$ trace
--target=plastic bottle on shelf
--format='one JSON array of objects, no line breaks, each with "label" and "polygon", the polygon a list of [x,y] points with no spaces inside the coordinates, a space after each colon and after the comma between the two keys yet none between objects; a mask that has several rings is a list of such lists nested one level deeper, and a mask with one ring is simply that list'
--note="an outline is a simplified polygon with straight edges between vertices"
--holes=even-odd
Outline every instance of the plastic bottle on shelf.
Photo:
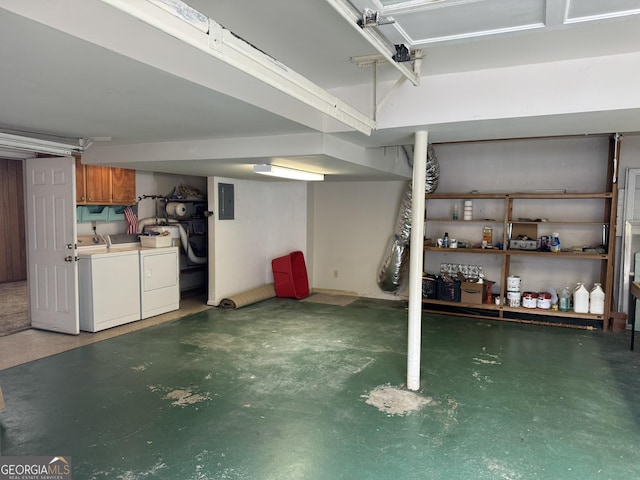
[{"label": "plastic bottle on shelf", "polygon": [[595,283],[593,288],[590,293],[589,312],[593,314],[604,314],[604,310],[605,294],[602,288],[600,283]]},{"label": "plastic bottle on shelf", "polygon": [[589,292],[586,288],[583,283],[579,282],[575,290],[573,296],[574,302],[574,313],[589,313]]},{"label": "plastic bottle on shelf", "polygon": [[555,232],[553,232],[552,237],[550,249],[551,252],[560,252],[561,250],[561,245],[559,235],[559,233]]},{"label": "plastic bottle on shelf", "polygon": [[442,242],[442,247],[445,248],[449,248],[449,237],[448,232],[445,232]]},{"label": "plastic bottle on shelf", "polygon": [[454,220],[458,220],[459,218],[459,214],[458,205],[457,203],[453,205],[452,218]]},{"label": "plastic bottle on shelf", "polygon": [[570,290],[568,286],[566,286],[562,291],[559,297],[559,311],[564,312],[569,312],[570,310],[570,303],[571,295]]}]

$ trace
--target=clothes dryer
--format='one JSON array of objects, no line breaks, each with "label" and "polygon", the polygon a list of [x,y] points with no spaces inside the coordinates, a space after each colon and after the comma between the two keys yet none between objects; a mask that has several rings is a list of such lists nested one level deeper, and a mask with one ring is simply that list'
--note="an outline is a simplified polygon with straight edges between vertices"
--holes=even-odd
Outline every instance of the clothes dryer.
[{"label": "clothes dryer", "polygon": [[179,309],[180,292],[179,275],[179,252],[177,247],[147,248],[142,247],[139,251],[140,273],[140,295],[141,315],[142,319]]}]

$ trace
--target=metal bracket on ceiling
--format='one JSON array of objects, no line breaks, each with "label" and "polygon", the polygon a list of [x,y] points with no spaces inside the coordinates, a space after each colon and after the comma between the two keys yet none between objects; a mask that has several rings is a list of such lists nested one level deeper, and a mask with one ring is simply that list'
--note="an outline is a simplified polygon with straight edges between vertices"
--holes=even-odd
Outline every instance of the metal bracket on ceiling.
[{"label": "metal bracket on ceiling", "polygon": [[[383,98],[378,103],[378,67],[388,63],[386,57],[379,55],[365,55],[351,58],[352,63],[356,64],[359,68],[364,68],[373,67],[373,118],[375,122],[377,115],[388,101],[397,91],[403,83],[407,80],[407,76],[401,76],[389,90]],[[398,49],[399,54],[405,55],[406,61],[412,62],[413,72],[419,77],[421,72],[422,60],[425,55],[422,50],[404,51]]]},{"label": "metal bracket on ceiling", "polygon": [[362,14],[362,18],[357,21],[358,25],[362,28],[376,27],[380,25],[384,25],[391,24],[395,23],[395,20],[389,19],[380,20],[380,14],[378,11],[374,11],[370,9],[364,9]]},{"label": "metal bracket on ceiling", "polygon": [[377,50],[379,54],[385,58],[395,68],[415,86],[419,85],[420,77],[415,72],[406,65],[407,62],[396,61],[393,57],[398,54],[395,48],[385,36],[380,33],[376,27],[382,24],[380,20],[379,13],[374,11],[368,15],[366,9],[363,15],[359,12],[350,4],[348,0],[325,0],[357,31]]}]

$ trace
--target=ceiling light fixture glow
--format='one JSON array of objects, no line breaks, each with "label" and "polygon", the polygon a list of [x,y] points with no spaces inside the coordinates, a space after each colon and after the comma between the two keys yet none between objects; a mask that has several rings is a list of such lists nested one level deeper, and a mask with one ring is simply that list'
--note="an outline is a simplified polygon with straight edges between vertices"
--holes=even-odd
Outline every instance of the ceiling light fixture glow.
[{"label": "ceiling light fixture glow", "polygon": [[265,164],[258,164],[253,166],[253,171],[259,174],[296,180],[311,181],[324,181],[324,175],[322,174],[306,171]]},{"label": "ceiling light fixture glow", "polygon": [[5,148],[25,152],[30,152],[57,155],[68,156],[74,153],[80,153],[84,150],[81,146],[49,141],[5,133],[0,133],[0,148]]}]

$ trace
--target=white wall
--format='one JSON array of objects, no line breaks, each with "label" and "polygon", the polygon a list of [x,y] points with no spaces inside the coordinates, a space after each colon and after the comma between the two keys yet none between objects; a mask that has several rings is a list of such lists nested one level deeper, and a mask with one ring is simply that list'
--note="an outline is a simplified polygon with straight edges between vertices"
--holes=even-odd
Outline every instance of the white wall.
[{"label": "white wall", "polygon": [[632,135],[624,135],[621,141],[620,156],[619,181],[619,188],[621,189],[625,188],[626,182],[626,170],[629,168],[640,168],[640,134]]},{"label": "white wall", "polygon": [[[212,177],[208,179],[209,207],[214,213],[213,220],[210,220],[209,239],[209,287],[208,304],[217,305],[225,297],[273,282],[273,276],[271,270],[271,260],[294,251],[302,251],[307,264],[307,184],[303,182],[262,182]],[[235,218],[231,220],[218,220],[218,200],[217,195],[219,183],[234,184]]]},{"label": "white wall", "polygon": [[[499,141],[436,145],[435,149],[441,170],[438,193],[471,191],[500,192],[562,189],[571,192],[601,192],[605,190],[608,152],[608,140],[604,137],[581,137],[532,140]],[[313,185],[314,210],[313,233],[313,286],[317,289],[339,290],[373,298],[398,298],[381,291],[376,283],[378,269],[394,227],[405,182],[326,182]],[[556,260],[550,269],[540,269],[524,260],[512,261],[513,268],[522,270],[527,277],[526,288],[536,291],[550,286],[557,288],[580,281],[590,281],[599,275],[599,264],[561,261]],[[501,260],[495,261],[489,256],[476,257],[456,263],[487,264],[490,270],[489,279],[500,281]],[[571,202],[569,214],[583,214],[590,209],[582,202]],[[440,263],[452,260],[426,255],[426,264],[439,269]],[[640,141],[636,147],[625,146],[627,156],[633,156],[632,150],[640,151]],[[540,217],[553,217],[554,212],[540,211]],[[478,223],[477,236],[481,239],[483,225]],[[574,238],[565,238],[566,245],[570,245]],[[601,222],[601,210],[596,214]]]},{"label": "white wall", "polygon": [[[568,192],[604,192],[606,188],[607,161],[609,144],[606,136],[592,137],[515,140],[436,145],[435,149],[440,163],[441,175],[438,193],[461,192],[530,192],[550,190],[564,190]],[[600,275],[600,262],[556,258],[547,260],[535,257],[513,256],[510,263],[510,273],[522,277],[522,291],[545,291],[552,288],[557,291],[565,286],[573,287],[578,282],[585,282],[589,290]],[[604,215],[604,202],[600,200],[530,201],[514,201],[513,218],[547,218],[551,221],[569,219],[602,223]],[[501,282],[501,256],[456,255],[448,253],[430,252],[426,256],[426,271],[438,272],[441,263],[455,263],[483,265],[488,279]],[[538,224],[538,236],[560,231],[563,247],[583,245],[600,245],[602,237],[602,229],[591,227],[566,229],[556,223],[548,226]],[[473,242],[481,240],[483,224],[474,224],[471,231],[458,224],[432,222],[430,233],[432,237],[442,236],[446,228],[450,236]],[[475,200],[474,205],[474,218],[496,218],[500,223],[503,208],[482,210],[483,206],[492,202]],[[494,241],[502,236],[502,229],[499,223],[494,225]],[[446,211],[436,217],[447,217]],[[496,284],[494,292],[499,291]],[[448,204],[452,201],[440,201]]]},{"label": "white wall", "polygon": [[[624,292],[622,287],[624,260],[623,244],[624,228],[624,223],[622,219],[625,218],[624,207],[624,203],[626,187],[626,174],[628,169],[633,168],[640,168],[640,135],[624,135],[621,141],[618,183],[619,189],[617,236],[616,265],[616,289],[614,290],[618,311],[628,312],[628,292]],[[631,255],[631,268],[632,272],[634,268],[633,261],[633,255]],[[634,253],[631,248],[630,253]]]},{"label": "white wall", "polygon": [[560,189],[569,192],[603,192],[606,186],[606,175],[608,152],[608,139],[603,136],[585,137],[475,142],[451,144],[441,144],[434,147],[440,164],[441,174],[437,193],[456,192],[465,192],[475,190],[482,192],[504,192]]},{"label": "white wall", "polygon": [[[607,124],[601,126],[613,132],[634,125],[640,103],[640,93],[636,80],[640,72],[640,52],[585,58],[565,61],[543,62],[510,67],[441,74],[428,74],[424,62],[420,86],[416,87],[406,81],[377,114],[377,128],[383,130],[389,128],[405,128],[415,130],[420,126],[429,131],[430,140],[456,138],[455,132],[464,132],[459,138],[496,138],[496,121],[506,132],[504,138],[532,136],[575,134],[579,132],[591,133],[595,130],[592,121],[573,115],[579,112],[590,112]],[[350,104],[364,112],[371,111],[371,91],[358,85],[331,90],[340,98],[348,99]],[[392,87],[393,81],[378,84],[379,91],[386,92]]]},{"label": "white wall", "polygon": [[407,182],[328,182],[313,184],[314,213],[313,226],[313,285],[315,289],[337,290],[373,298],[398,298],[393,295],[381,291],[377,284],[377,277],[380,264],[386,253],[387,244],[394,232],[396,220],[401,201]]},{"label": "white wall", "polygon": [[[143,171],[136,171],[136,193],[139,198],[145,195],[170,195],[174,188],[184,184],[197,189],[205,195],[207,195],[207,178],[194,176],[147,172]],[[152,199],[142,199],[138,205],[138,218],[154,217],[156,214],[156,201]]]}]

